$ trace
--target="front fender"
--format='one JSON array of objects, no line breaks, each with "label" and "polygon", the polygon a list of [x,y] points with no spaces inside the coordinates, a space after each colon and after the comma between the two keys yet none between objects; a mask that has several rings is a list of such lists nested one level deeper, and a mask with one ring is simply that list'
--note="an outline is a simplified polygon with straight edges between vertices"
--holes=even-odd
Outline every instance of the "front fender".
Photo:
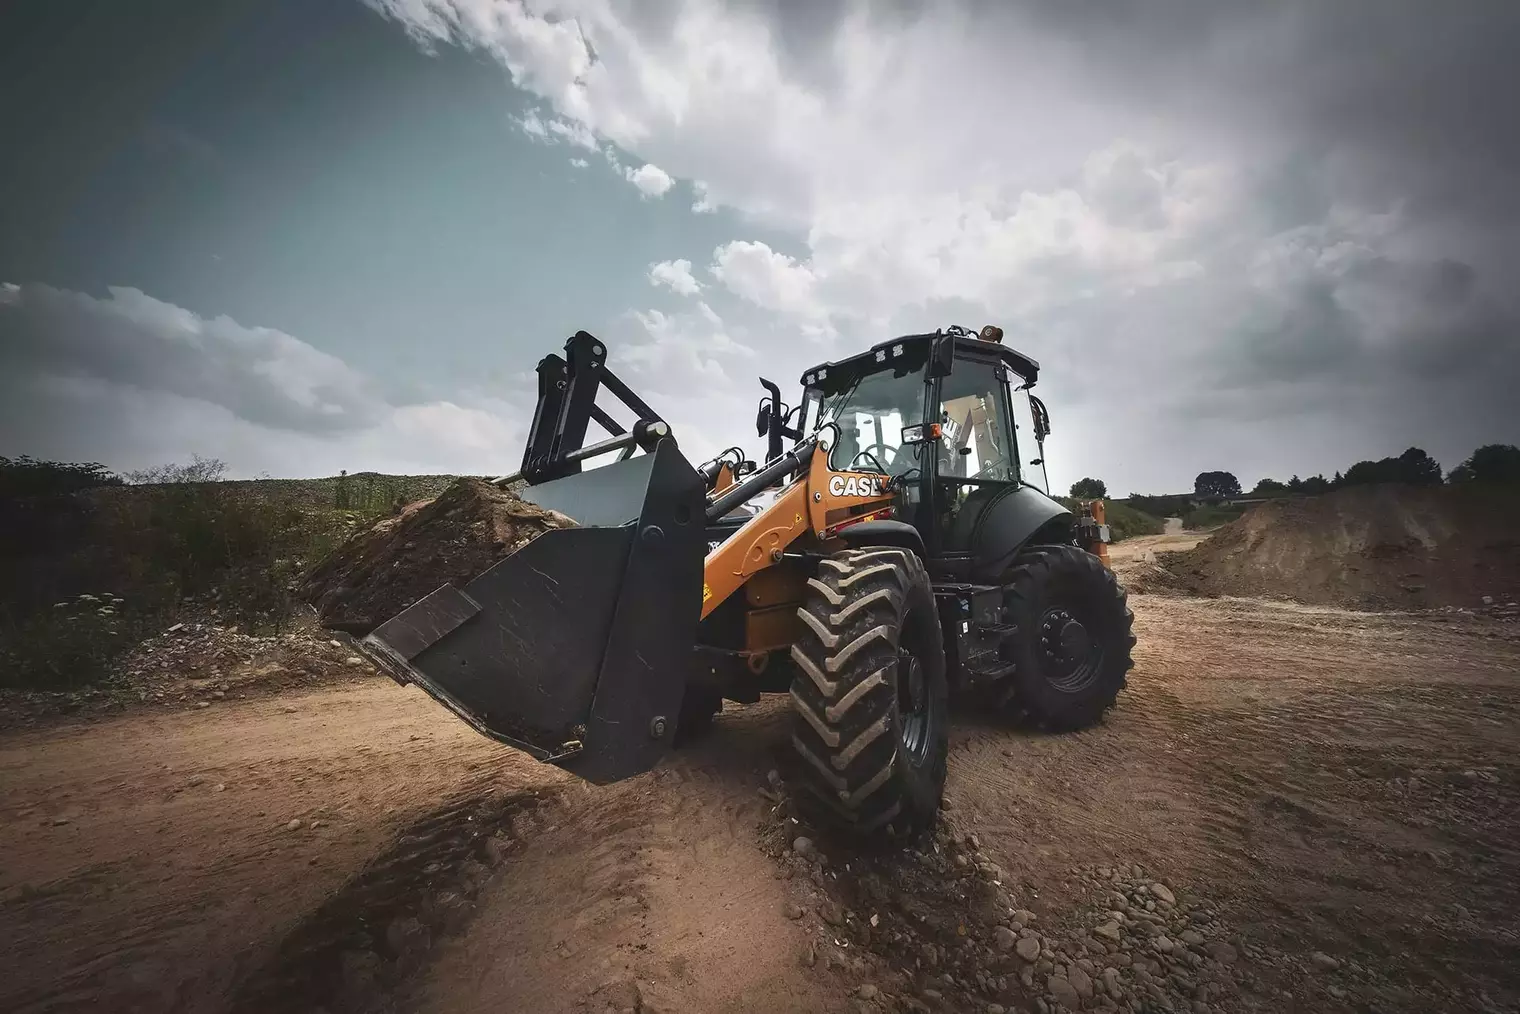
[{"label": "front fender", "polygon": [[1022,485],[1010,488],[991,502],[976,519],[969,546],[973,559],[973,572],[977,580],[998,582],[1017,556],[1036,534],[1056,529],[1058,541],[1066,539],[1076,519],[1069,509],[1032,486]]},{"label": "front fender", "polygon": [[917,529],[911,525],[900,521],[883,519],[860,522],[841,529],[834,535],[852,549],[867,546],[888,546],[906,549],[916,554],[922,560],[927,558],[922,538]]}]

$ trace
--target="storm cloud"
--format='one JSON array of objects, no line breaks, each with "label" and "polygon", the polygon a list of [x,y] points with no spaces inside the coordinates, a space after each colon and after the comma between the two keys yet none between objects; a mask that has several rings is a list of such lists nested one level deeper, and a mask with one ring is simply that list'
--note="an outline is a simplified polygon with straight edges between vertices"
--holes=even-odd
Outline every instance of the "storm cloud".
[{"label": "storm cloud", "polygon": [[[353,9],[407,55],[472,74],[495,65],[492,99],[456,105],[447,87],[368,107],[352,95],[330,107],[331,123],[348,122],[356,101],[378,128],[368,162],[325,193],[369,196],[351,221],[431,222],[413,192],[428,166],[410,160],[418,125],[448,117],[513,133],[526,151],[553,151],[559,172],[616,193],[568,230],[597,260],[527,286],[524,297],[608,336],[614,360],[656,392],[695,455],[746,437],[710,425],[756,397],[753,369],[790,384],[805,367],[897,333],[992,321],[1044,366],[1041,389],[1056,418],[1048,458],[1056,486],[1093,473],[1117,492],[1184,489],[1199,470],[1229,468],[1243,479],[1331,471],[1419,444],[1450,468],[1478,444],[1520,437],[1520,120],[1509,107],[1520,90],[1520,4],[1495,0],[1440,6],[1413,0],[930,0],[794,2],[787,0],[355,0]],[[327,346],[325,329],[257,327],[292,318],[291,303],[246,295],[233,320],[181,311],[166,293],[45,277],[12,290],[0,313],[8,375],[187,399],[247,425],[329,443],[367,439],[416,406],[393,394],[402,355]],[[496,337],[491,275],[452,245],[462,225],[449,218],[429,248],[399,229],[377,277],[403,292],[425,264],[436,281],[412,300],[430,325],[416,358],[464,389]],[[319,242],[257,250],[265,260],[296,256],[328,285],[301,305],[330,305],[327,320],[367,310],[369,292],[349,265],[373,252]],[[505,399],[486,413],[506,430],[519,426],[533,387],[526,365],[559,342],[545,336],[499,384]],[[461,207],[493,207],[497,173],[475,168],[448,178]],[[517,230],[506,218],[488,239],[532,266],[550,226]],[[264,207],[323,212],[297,176],[281,190],[256,190]],[[169,126],[160,146],[200,165],[218,148],[170,142],[198,136]],[[582,294],[611,292],[622,302],[588,320]],[[638,206],[642,232],[610,212],[614,198]],[[452,379],[432,365],[455,355]],[[218,306],[211,286],[195,305]],[[541,174],[514,187],[548,187]]]},{"label": "storm cloud", "polygon": [[[1421,443],[1451,465],[1479,442],[1520,437],[1520,301],[1520,121],[1508,106],[1520,91],[1520,5],[1494,0],[1437,8],[1414,0],[1078,2],[843,4],[605,4],[500,4],[494,18],[455,0],[368,1],[428,37],[492,54],[554,114],[702,184],[709,200],[806,237],[794,250],[741,237],[713,252],[707,274],[742,300],[843,351],[893,330],[939,326],[951,306],[1002,321],[1010,336],[1047,364],[1048,400],[1070,413],[1054,470],[1106,474],[1119,489],[1179,485],[1202,467],[1304,474]],[[569,61],[528,29],[572,26],[586,45]]]}]

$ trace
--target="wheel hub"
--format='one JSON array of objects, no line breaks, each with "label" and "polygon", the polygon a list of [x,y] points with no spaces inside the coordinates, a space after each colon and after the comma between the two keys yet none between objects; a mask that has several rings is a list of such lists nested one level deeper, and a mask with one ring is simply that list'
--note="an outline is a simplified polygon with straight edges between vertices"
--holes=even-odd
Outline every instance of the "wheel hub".
[{"label": "wheel hub", "polygon": [[898,668],[898,694],[902,744],[904,750],[915,765],[921,764],[927,756],[929,743],[929,705],[927,685],[923,672],[922,663],[910,653],[904,651],[899,653]]},{"label": "wheel hub", "polygon": [[1042,617],[1039,630],[1040,648],[1049,681],[1062,689],[1075,690],[1091,681],[1095,674],[1098,660],[1094,656],[1099,654],[1092,632],[1070,609],[1063,606],[1048,609]]},{"label": "wheel hub", "polygon": [[1066,609],[1053,609],[1046,614],[1041,625],[1041,648],[1049,661],[1071,662],[1080,660],[1086,653],[1091,643],[1085,626]]}]

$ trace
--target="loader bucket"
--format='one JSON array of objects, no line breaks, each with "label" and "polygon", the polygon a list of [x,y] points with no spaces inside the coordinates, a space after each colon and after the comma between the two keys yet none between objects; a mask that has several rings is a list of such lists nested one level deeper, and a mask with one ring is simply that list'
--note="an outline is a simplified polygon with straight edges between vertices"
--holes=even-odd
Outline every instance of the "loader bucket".
[{"label": "loader bucket", "polygon": [[600,784],[648,771],[670,745],[689,672],[702,600],[705,496],[701,477],[668,438],[649,453],[524,489],[523,498],[574,517],[580,527],[547,531],[462,586],[444,585],[385,622],[360,642],[360,649],[401,683],[414,683],[485,735]]}]

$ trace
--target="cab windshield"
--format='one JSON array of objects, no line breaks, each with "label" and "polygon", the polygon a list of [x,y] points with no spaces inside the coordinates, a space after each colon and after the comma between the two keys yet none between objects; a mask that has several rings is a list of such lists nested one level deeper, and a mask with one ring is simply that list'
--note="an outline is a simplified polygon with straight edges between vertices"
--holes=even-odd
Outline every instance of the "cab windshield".
[{"label": "cab windshield", "polygon": [[809,414],[818,413],[809,430],[832,422],[838,427],[838,435],[829,451],[828,462],[830,468],[837,471],[858,471],[900,475],[919,465],[920,444],[903,445],[902,429],[922,423],[926,387],[922,373],[917,370],[899,375],[896,371],[888,370],[862,376],[834,394],[809,392],[810,403]]}]

